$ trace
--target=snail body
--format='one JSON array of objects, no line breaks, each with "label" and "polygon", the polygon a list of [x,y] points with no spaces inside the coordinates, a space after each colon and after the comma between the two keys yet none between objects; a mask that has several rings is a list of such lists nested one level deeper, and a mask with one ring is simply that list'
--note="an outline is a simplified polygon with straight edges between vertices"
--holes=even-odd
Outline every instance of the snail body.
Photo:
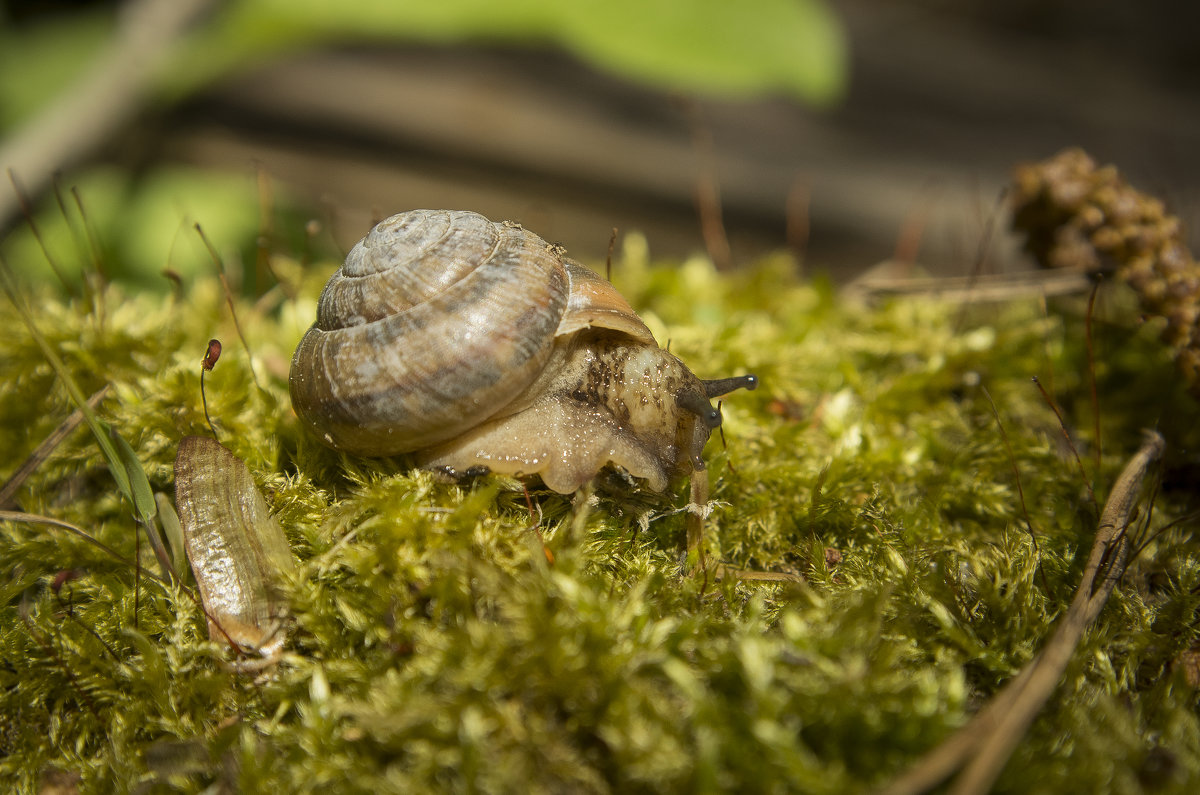
[{"label": "snail body", "polygon": [[508,474],[540,476],[548,488],[571,493],[612,463],[661,492],[672,479],[705,468],[700,452],[722,417],[709,401],[736,388],[755,388],[753,375],[703,382],[673,355],[659,347],[649,329],[611,284],[565,256],[563,250],[513,223],[496,223],[471,212],[414,210],[381,221],[353,249],[321,293],[316,321],[298,345],[291,365],[290,390],[294,409],[305,425],[328,446],[356,455],[381,457],[411,452],[420,466],[461,471],[481,467]]}]

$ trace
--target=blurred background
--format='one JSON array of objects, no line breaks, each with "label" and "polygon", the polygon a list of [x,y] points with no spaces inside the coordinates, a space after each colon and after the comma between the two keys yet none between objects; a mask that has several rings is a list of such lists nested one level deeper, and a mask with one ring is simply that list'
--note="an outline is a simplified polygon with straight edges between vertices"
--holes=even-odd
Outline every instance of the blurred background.
[{"label": "blurred background", "polygon": [[[518,221],[585,260],[603,260],[612,228],[645,233],[653,257],[670,260],[706,250],[721,267],[749,263],[769,252],[791,248],[805,268],[845,281],[884,259],[914,260],[933,273],[966,274],[985,256],[991,270],[1028,268],[1005,231],[1002,191],[1014,166],[1076,145],[1119,167],[1136,186],[1164,197],[1190,228],[1200,206],[1200,53],[1194,39],[1200,8],[1189,2],[914,0],[598,0],[431,1],[131,0],[121,3],[4,1],[0,5],[0,162],[24,186],[36,224],[66,271],[90,234],[120,277],[165,287],[164,267],[185,275],[213,268],[191,225],[200,222],[229,262],[249,262],[262,245],[303,258],[346,251],[377,219],[414,207],[460,208]],[[17,269],[36,278],[45,266],[8,178],[0,189],[0,248]]]}]

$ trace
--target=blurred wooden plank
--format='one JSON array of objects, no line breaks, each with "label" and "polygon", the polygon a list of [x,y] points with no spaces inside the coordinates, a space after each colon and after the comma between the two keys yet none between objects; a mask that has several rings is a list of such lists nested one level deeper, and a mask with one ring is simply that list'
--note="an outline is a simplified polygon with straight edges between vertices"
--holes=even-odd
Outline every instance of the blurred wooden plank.
[{"label": "blurred wooden plank", "polygon": [[[785,245],[789,197],[800,186],[810,209],[809,260],[844,277],[892,255],[903,229],[920,231],[919,258],[935,273],[970,271],[1014,162],[1045,157],[1065,145],[1078,144],[1119,165],[1135,184],[1166,194],[1185,219],[1196,214],[1200,155],[1200,102],[1098,49],[1062,45],[931,12],[918,4],[859,0],[838,5],[850,29],[854,55],[852,88],[844,106],[823,114],[782,99],[741,102],[705,100],[691,103],[602,75],[559,53],[472,47],[314,52],[265,66],[215,88],[175,117],[166,157],[233,169],[260,162],[274,177],[338,208],[341,241],[352,244],[374,218],[415,206],[456,206],[522,222],[581,256],[603,257],[611,227],[645,230],[657,255],[678,256],[703,248],[692,196],[703,167],[693,144],[695,118],[714,140],[715,165],[735,258],[744,260]],[[1015,259],[1013,242],[997,232],[990,259],[1003,265]]]}]

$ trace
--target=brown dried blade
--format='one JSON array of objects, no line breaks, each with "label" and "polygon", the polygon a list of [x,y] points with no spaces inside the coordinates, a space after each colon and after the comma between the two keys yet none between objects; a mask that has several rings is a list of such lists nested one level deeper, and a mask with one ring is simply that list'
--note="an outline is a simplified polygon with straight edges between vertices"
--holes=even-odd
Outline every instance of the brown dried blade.
[{"label": "brown dried blade", "polygon": [[283,622],[288,608],[281,589],[285,579],[295,573],[295,565],[288,543],[244,463],[219,443],[206,437],[190,436],[181,441],[175,465],[176,501],[187,552],[209,622],[210,639],[229,638],[244,649],[254,651],[269,659],[276,657],[284,644]]},{"label": "brown dried blade", "polygon": [[[15,504],[13,498],[25,481],[50,455],[65,438],[85,420],[82,410],[76,409],[44,440],[0,489],[0,509],[7,510]],[[87,401],[88,406],[95,409],[107,394],[110,386],[106,385],[89,397]]]},{"label": "brown dried blade", "polygon": [[960,730],[924,756],[915,766],[879,790],[880,795],[914,795],[932,790],[959,769],[963,771],[950,790],[965,795],[988,792],[1007,760],[1055,689],[1087,628],[1096,621],[1125,568],[1132,542],[1127,533],[1147,471],[1162,455],[1166,444],[1159,434],[1149,432],[1141,448],[1128,462],[1113,487],[1100,518],[1095,540],[1080,584],[1068,610],[1043,649]]}]

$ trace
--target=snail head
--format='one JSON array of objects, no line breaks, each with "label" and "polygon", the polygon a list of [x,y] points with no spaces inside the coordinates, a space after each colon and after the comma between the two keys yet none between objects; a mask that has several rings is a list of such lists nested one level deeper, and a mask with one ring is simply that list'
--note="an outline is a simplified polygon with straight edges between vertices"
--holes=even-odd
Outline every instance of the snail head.
[{"label": "snail head", "polygon": [[712,431],[720,427],[722,420],[720,409],[712,406],[709,400],[725,395],[738,389],[755,390],[758,385],[758,379],[753,374],[726,378],[699,381],[703,391],[692,389],[684,390],[676,396],[676,403],[681,408],[699,419],[691,454],[692,467],[697,470],[705,469],[701,453],[704,445]]}]

